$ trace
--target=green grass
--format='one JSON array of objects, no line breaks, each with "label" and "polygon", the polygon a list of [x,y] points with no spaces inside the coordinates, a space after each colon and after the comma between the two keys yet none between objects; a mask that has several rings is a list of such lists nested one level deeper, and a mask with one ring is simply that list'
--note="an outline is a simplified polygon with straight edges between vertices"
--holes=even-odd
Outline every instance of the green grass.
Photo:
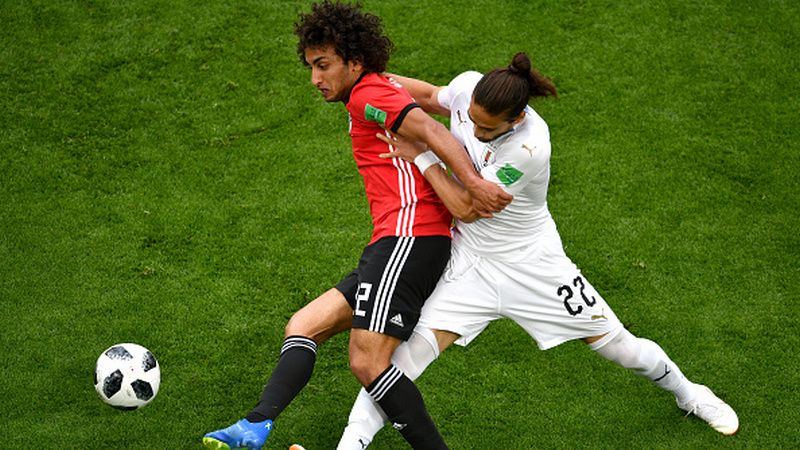
[{"label": "green grass", "polygon": [[[56,2],[8,0],[0,10],[0,177],[0,329],[0,345],[5,361],[0,391],[4,444],[10,448],[199,448],[201,434],[234,421],[252,407],[276,359],[285,322],[296,309],[334,284],[354,266],[370,232],[369,214],[350,152],[345,109],[324,103],[309,85],[309,73],[297,60],[291,24],[309,2]],[[534,104],[550,125],[553,148],[550,205],[568,253],[634,332],[659,342],[689,377],[709,385],[738,410],[742,425],[738,436],[724,439],[698,420],[683,418],[669,394],[595,356],[577,342],[540,353],[521,330],[507,321],[495,324],[469,348],[449,350],[418,383],[451,448],[774,448],[795,446],[800,439],[797,359],[800,289],[800,154],[797,150],[800,103],[800,6],[786,1],[459,2],[367,1],[365,8],[382,16],[396,47],[389,70],[442,83],[467,68],[485,71],[508,62],[515,51],[525,50],[560,89],[560,100]],[[280,418],[269,445],[274,449],[299,441],[310,450],[334,447],[358,387],[347,366],[347,336],[338,336],[322,347],[312,382]],[[125,414],[99,402],[91,383],[95,357],[111,344],[128,340],[150,347],[162,365],[162,389],[153,405]],[[379,433],[373,449],[405,448],[398,432]]]}]

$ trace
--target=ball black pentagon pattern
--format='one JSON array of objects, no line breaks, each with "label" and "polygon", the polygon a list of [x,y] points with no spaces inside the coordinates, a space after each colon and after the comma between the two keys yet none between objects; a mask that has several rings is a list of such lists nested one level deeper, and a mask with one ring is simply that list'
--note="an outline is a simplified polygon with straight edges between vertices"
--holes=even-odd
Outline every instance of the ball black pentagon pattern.
[{"label": "ball black pentagon pattern", "polygon": [[148,350],[143,357],[142,366],[143,370],[146,372],[156,367],[157,366],[157,362],[153,354]]},{"label": "ball black pentagon pattern", "polygon": [[118,345],[110,348],[105,353],[110,359],[129,360],[133,358],[130,352],[122,346]]},{"label": "ball black pentagon pattern", "polygon": [[120,370],[116,370],[105,378],[103,381],[103,393],[107,398],[111,398],[115,394],[120,391],[123,379],[123,375]]},{"label": "ball black pentagon pattern", "polygon": [[154,393],[152,387],[148,382],[141,380],[137,379],[130,384],[133,389],[137,398],[144,401],[147,401],[153,397]]}]

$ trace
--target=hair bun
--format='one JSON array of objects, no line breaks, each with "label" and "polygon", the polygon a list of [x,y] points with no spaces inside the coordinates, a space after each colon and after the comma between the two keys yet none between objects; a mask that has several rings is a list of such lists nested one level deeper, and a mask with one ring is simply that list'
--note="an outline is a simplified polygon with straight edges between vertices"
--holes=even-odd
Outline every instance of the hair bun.
[{"label": "hair bun", "polygon": [[518,52],[520,53],[515,54],[509,67],[510,71],[517,73],[526,74],[530,73],[532,65],[531,61],[527,54],[523,52]]}]

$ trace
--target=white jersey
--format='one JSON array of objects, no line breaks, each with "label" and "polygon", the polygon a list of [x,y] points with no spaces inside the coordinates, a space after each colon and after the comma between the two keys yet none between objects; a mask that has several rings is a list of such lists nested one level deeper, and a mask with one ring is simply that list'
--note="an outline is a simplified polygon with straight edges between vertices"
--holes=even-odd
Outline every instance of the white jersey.
[{"label": "white jersey", "polygon": [[460,244],[465,245],[476,254],[503,260],[517,259],[543,236],[542,231],[549,225],[554,225],[547,206],[547,191],[549,180],[551,146],[547,124],[531,107],[525,109],[525,118],[509,132],[488,143],[479,141],[474,135],[474,124],[469,116],[468,111],[474,88],[483,75],[472,70],[461,74],[452,80],[450,84],[439,91],[438,100],[441,105],[451,111],[451,132],[465,147],[475,167],[485,179],[495,183],[514,196],[513,201],[502,211],[490,219],[481,219],[471,223],[458,222],[456,228]]},{"label": "white jersey", "polygon": [[474,164],[484,178],[497,184],[515,197],[510,204],[491,219],[481,219],[471,223],[457,223],[457,231],[454,235],[451,258],[439,283],[423,307],[418,326],[435,330],[444,330],[460,335],[457,344],[466,345],[486,328],[491,321],[508,317],[526,330],[536,341],[541,349],[551,348],[565,341],[607,334],[614,336],[622,330],[622,324],[603,298],[583,276],[578,268],[566,255],[546,202],[551,148],[547,124],[530,108],[525,109],[525,118],[510,132],[488,143],[481,142],[474,137],[474,125],[467,113],[475,86],[483,76],[476,72],[464,72],[439,92],[439,103],[451,110],[451,132],[466,148]]}]

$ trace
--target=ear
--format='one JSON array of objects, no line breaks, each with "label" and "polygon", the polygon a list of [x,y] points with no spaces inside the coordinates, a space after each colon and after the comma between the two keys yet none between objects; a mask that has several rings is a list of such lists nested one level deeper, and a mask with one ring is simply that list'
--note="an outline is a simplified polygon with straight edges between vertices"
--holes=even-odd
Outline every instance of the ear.
[{"label": "ear", "polygon": [[363,72],[364,68],[362,62],[359,60],[351,60],[346,64],[348,64],[348,68],[353,72],[355,73],[359,73]]},{"label": "ear", "polygon": [[520,123],[525,117],[525,110],[523,109],[524,110],[520,112],[519,115],[514,118],[511,122],[512,126],[514,126]]}]

